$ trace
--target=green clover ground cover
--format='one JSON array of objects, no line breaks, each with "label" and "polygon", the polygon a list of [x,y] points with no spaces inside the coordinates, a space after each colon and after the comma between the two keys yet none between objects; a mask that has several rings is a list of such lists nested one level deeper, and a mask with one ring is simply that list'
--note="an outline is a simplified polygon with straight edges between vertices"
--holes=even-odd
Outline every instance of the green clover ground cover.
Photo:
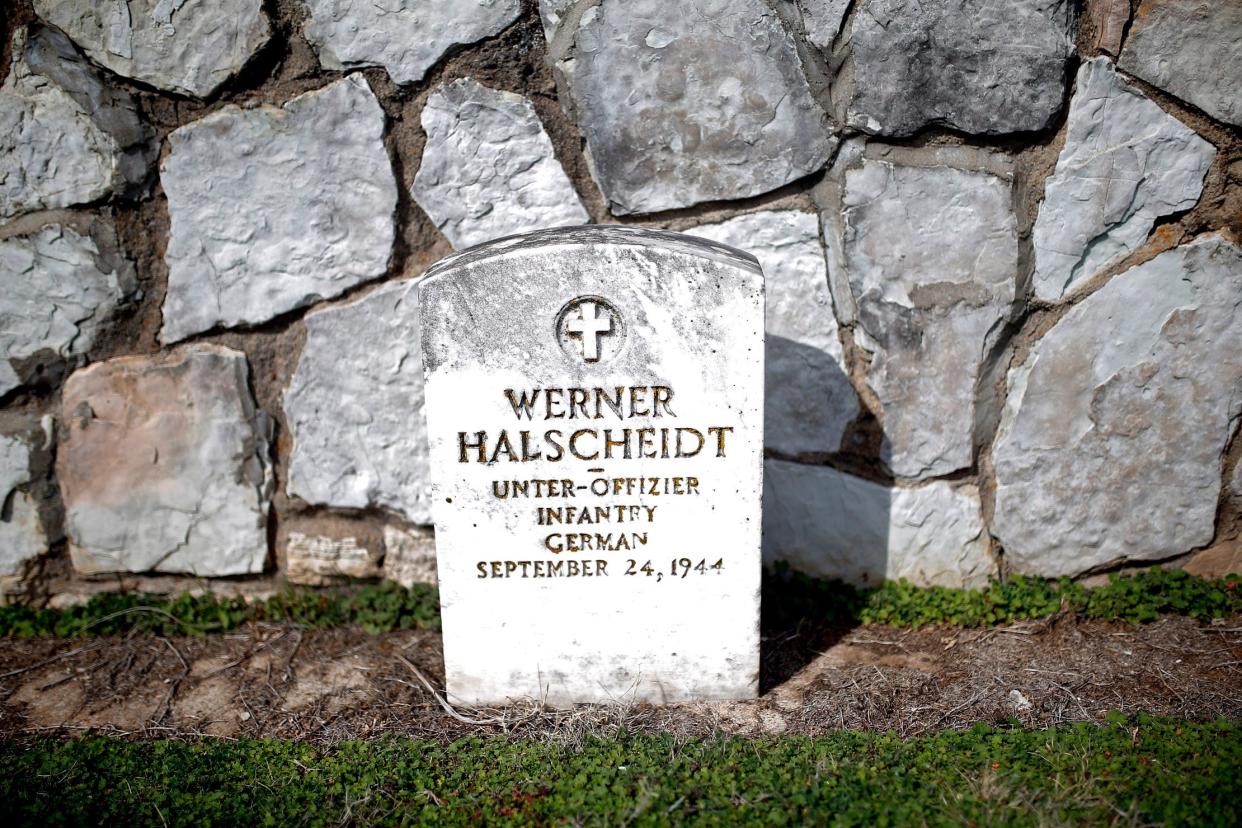
[{"label": "green clover ground cover", "polygon": [[682,744],[666,736],[623,736],[568,746],[495,737],[462,740],[451,744],[386,739],[322,748],[303,743],[262,740],[179,742],[104,738],[0,744],[0,819],[4,825],[184,825],[188,824],[323,825],[342,823],[432,825],[523,824],[636,825],[991,825],[1094,824],[1237,825],[1242,819],[1236,777],[1242,766],[1242,724],[1227,722],[1196,724],[1145,717],[1129,720],[1115,713],[1106,725],[1035,730],[977,727],[905,740],[890,735],[838,732],[821,737],[719,738]]},{"label": "green clover ground cover", "polygon": [[1155,620],[1162,614],[1179,614],[1202,620],[1224,617],[1242,612],[1242,588],[1237,575],[1205,580],[1181,570],[1165,570],[1158,567],[1125,576],[1111,576],[1108,584],[1090,589],[1068,579],[1050,580],[1015,576],[982,589],[963,590],[944,587],[916,587],[905,580],[889,581],[874,590],[858,590],[838,582],[818,580],[779,566],[764,582],[765,609],[780,614],[777,626],[801,618],[837,618],[902,627],[920,627],[937,624],[976,627],[1047,617],[1064,610],[1085,618],[1143,623]]},{"label": "green clover ground cover", "polygon": [[[1065,579],[1054,581],[1017,576],[980,590],[916,587],[905,581],[887,582],[875,590],[861,590],[836,581],[819,580],[781,567],[764,575],[765,627],[783,629],[804,622],[846,621],[918,627],[934,624],[982,626],[1039,618],[1065,610],[1086,618],[1146,623],[1164,614],[1180,614],[1204,620],[1242,613],[1242,592],[1236,576],[1212,580],[1199,578],[1182,571],[1156,568],[1131,575],[1113,577],[1107,585],[1091,589]],[[17,605],[0,606],[0,637],[120,635],[134,629],[161,635],[220,633],[257,621],[293,622],[314,630],[354,623],[374,633],[396,630],[440,628],[437,590],[422,584],[408,590],[389,582],[350,590],[292,591],[250,603],[238,598],[219,598],[207,595],[170,598],[140,594],[101,594],[82,606],[61,610],[37,609]]]}]

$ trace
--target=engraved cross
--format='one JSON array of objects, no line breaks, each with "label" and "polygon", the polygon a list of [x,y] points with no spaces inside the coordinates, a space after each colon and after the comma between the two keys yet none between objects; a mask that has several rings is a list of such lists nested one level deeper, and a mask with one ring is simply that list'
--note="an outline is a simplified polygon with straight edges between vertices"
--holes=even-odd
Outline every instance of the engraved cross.
[{"label": "engraved cross", "polygon": [[597,303],[590,301],[583,301],[579,306],[579,318],[567,320],[565,324],[567,332],[578,334],[582,341],[584,360],[588,362],[599,361],[599,336],[612,331],[612,320],[606,309],[603,318],[596,317]]}]

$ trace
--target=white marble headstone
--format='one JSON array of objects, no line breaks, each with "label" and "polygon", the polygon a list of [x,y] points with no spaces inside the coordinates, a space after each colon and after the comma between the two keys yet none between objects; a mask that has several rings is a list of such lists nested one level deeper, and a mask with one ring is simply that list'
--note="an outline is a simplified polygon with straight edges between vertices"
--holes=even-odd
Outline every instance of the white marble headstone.
[{"label": "white marble headstone", "polygon": [[484,244],[438,262],[419,284],[426,398],[448,690],[453,699],[477,705],[534,697],[549,703],[739,699],[757,694],[763,422],[763,278],[757,262],[745,253],[705,240],[649,230],[594,227],[543,231]]}]

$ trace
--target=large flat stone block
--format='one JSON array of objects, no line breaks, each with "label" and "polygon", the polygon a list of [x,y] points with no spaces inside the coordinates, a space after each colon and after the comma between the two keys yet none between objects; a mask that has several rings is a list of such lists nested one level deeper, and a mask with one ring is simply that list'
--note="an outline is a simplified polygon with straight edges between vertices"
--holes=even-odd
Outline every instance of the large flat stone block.
[{"label": "large flat stone block", "polygon": [[336,295],[385,273],[395,235],[396,183],[384,143],[384,114],[363,76],[352,75],[275,107],[244,109],[231,105],[171,133],[160,177],[168,198],[171,231],[164,257],[170,271],[161,337],[168,344],[212,328],[262,323],[278,315]]},{"label": "large flat stone block", "polygon": [[288,493],[314,504],[356,509],[377,507],[392,510],[415,524],[429,524],[431,517],[418,304],[415,283],[407,281],[388,284],[354,302],[316,311],[306,316],[307,340],[283,403],[294,443],[289,468]]},{"label": "large flat stone block", "polygon": [[77,371],[65,383],[61,416],[65,432],[57,460],[73,565],[81,573],[154,571],[212,577],[262,572],[268,551],[266,529],[271,480],[268,445],[270,422],[255,406],[248,387],[248,367],[245,355],[220,346],[194,345],[160,357],[122,357]]},{"label": "large flat stone block", "polygon": [[1074,307],[1034,347],[1025,361],[1009,372],[1009,394],[992,455],[997,484],[993,531],[1004,547],[1006,560],[1017,571],[1047,576],[1073,575],[1114,562],[1163,559],[1211,542],[1222,484],[1223,455],[1242,408],[1242,249],[1213,234],[1174,249],[1118,275]]}]

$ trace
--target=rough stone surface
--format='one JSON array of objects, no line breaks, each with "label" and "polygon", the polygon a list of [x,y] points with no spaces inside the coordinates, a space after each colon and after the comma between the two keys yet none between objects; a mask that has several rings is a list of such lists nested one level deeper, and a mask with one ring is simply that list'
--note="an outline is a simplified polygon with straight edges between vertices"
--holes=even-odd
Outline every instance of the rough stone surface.
[{"label": "rough stone surface", "polygon": [[517,19],[521,12],[521,0],[395,0],[383,4],[369,0],[303,0],[309,15],[303,31],[317,51],[321,62],[328,69],[344,69],[367,66],[383,66],[394,81],[400,84],[416,83],[451,47],[475,42],[499,33]]},{"label": "rough stone surface", "polygon": [[787,454],[837,451],[846,427],[859,411],[858,398],[850,382],[829,291],[826,264],[815,215],[791,210],[747,214],[721,223],[690,228],[689,233],[742,249],[757,257],[764,271],[766,299],[765,396],[765,447]]},{"label": "rough stone surface", "polygon": [[425,422],[423,412],[423,380],[416,285],[410,281],[388,284],[354,303],[309,313],[305,320],[307,336],[300,361],[283,402],[293,442],[287,491],[309,503],[356,509],[381,507],[393,510],[417,525],[431,522]]},{"label": "rough stone surface", "polygon": [[975,388],[990,340],[1010,313],[1015,293],[1018,247],[1016,221],[1010,206],[1010,182],[992,174],[940,166],[915,167],[865,159],[846,174],[843,246],[850,286],[857,305],[862,345],[873,353],[867,379],[882,406],[886,459],[896,476],[915,478],[947,474],[971,465]]},{"label": "rough stone surface", "polygon": [[267,556],[266,526],[271,474],[268,458],[269,421],[255,406],[248,387],[248,368],[245,355],[220,346],[196,345],[157,357],[137,356],[114,359],[75,372],[65,384],[61,418],[65,434],[57,459],[73,565],[79,573],[159,571],[207,576],[236,575],[261,572]]},{"label": "rough stone surface", "polygon": [[1050,301],[1059,299],[1085,279],[1139,247],[1158,218],[1193,206],[1201,194],[1205,174],[1216,154],[1214,147],[1118,76],[1109,59],[1099,58],[1083,63],[1078,73],[1077,88],[1071,103],[1065,144],[1054,172],[1048,181],[1033,233],[1036,262],[1034,285],[1036,297]]},{"label": "rough stone surface", "polygon": [[705,239],[633,228],[589,227],[541,231],[476,247],[434,265],[418,284],[448,692],[471,705],[535,696],[550,703],[752,698],[758,691],[758,629],[763,363],[763,276],[753,257]]},{"label": "rough stone surface", "polygon": [[1231,541],[1227,541],[1215,547],[1197,552],[1179,564],[1185,571],[1202,578],[1213,579],[1242,574],[1242,538],[1235,538]]},{"label": "rough stone surface", "polygon": [[1144,0],[1136,14],[1119,61],[1121,68],[1201,109],[1213,117],[1234,125],[1242,125],[1242,19],[1242,4],[1217,0]]},{"label": "rough stone surface", "polygon": [[[95,240],[67,226],[52,224],[32,233],[0,240],[0,396],[20,386],[48,361],[72,360],[86,354],[116,309],[136,289],[131,265],[101,251]],[[101,234],[111,231],[99,224]]]},{"label": "rough stone surface", "polygon": [[830,121],[812,96],[792,39],[775,13],[760,0],[740,0],[727,4],[706,0],[670,3],[659,0],[607,0],[583,14],[576,36],[573,57],[561,64],[570,81],[574,109],[587,144],[594,174],[614,214],[644,213],[687,206],[706,201],[741,198],[768,191],[822,168],[835,145]]},{"label": "rough stone surface", "polygon": [[469,78],[461,78],[431,93],[420,117],[428,140],[411,190],[415,200],[456,248],[463,248],[495,238],[546,228],[586,223],[590,218],[553,152],[553,147],[530,101],[516,94],[490,89]]},{"label": "rough stone surface", "polygon": [[1087,15],[1095,31],[1094,44],[1095,48],[1115,57],[1120,53],[1121,47],[1126,25],[1129,21],[1131,11],[1130,0],[1090,0],[1087,9]]},{"label": "rough stone surface", "polygon": [[119,191],[125,194],[146,181],[154,155],[150,131],[141,124],[133,96],[107,82],[76,50],[64,35],[53,29],[35,25],[14,34],[12,67],[0,92],[0,218],[40,209],[52,209],[97,201]]},{"label": "rough stone surface", "polygon": [[434,535],[430,529],[402,529],[386,525],[384,529],[385,553],[382,574],[385,579],[393,581],[408,589],[416,583],[438,585]]},{"label": "rough stone surface", "polygon": [[860,0],[851,36],[852,81],[847,113],[847,123],[870,133],[896,136],[909,135],[936,123],[970,133],[993,134],[1038,130],[1048,127],[1061,108],[1066,79],[1066,62],[1072,53],[1073,3],[1062,0]]},{"label": "rough stone surface", "polygon": [[245,110],[231,105],[169,134],[170,153],[163,163],[161,178],[168,198],[171,232],[165,255],[169,272],[162,338],[169,343],[215,327],[259,323],[384,274],[393,244],[396,184],[383,140],[384,114],[364,79],[356,74],[275,106]]},{"label": "rough stone surface", "polygon": [[541,22],[545,33],[546,40],[551,43],[565,16],[577,0],[539,0],[538,5]]},{"label": "rough stone surface", "polygon": [[118,74],[167,91],[203,98],[208,96],[240,70],[269,37],[270,28],[260,0],[94,0],[88,4],[75,0],[32,0],[38,16],[60,28],[96,62]]},{"label": "rough stone surface", "polygon": [[377,578],[380,574],[380,551],[369,549],[354,538],[337,538],[291,532],[285,540],[283,559],[283,572],[289,582],[310,586],[325,586],[337,583],[346,578]]},{"label": "rough stone surface", "polygon": [[29,446],[17,437],[0,435],[0,592],[11,592],[19,588],[29,564],[46,553],[48,549],[48,541],[39,516],[37,504],[25,488],[32,481],[31,454]]},{"label": "rough stone surface", "polygon": [[1038,342],[1024,363],[1010,372],[1008,398],[993,452],[997,488],[993,530],[1014,570],[1051,576],[1076,574],[1114,561],[1159,559],[1186,552],[1211,541],[1221,485],[1223,452],[1242,405],[1242,251],[1219,236],[1205,236],[1122,273],[1073,308]]},{"label": "rough stone surface", "polygon": [[851,4],[851,0],[797,0],[802,15],[808,41],[819,49],[827,51],[831,49],[838,35]]},{"label": "rough stone surface", "polygon": [[766,461],[763,515],[765,562],[787,561],[797,570],[821,577],[838,578],[851,583],[875,585],[884,579],[906,578],[916,584],[979,588],[998,570],[988,551],[988,540],[983,524],[978,490],[972,485],[955,486],[939,480],[914,489],[888,487],[822,466],[803,465],[772,459]]}]

